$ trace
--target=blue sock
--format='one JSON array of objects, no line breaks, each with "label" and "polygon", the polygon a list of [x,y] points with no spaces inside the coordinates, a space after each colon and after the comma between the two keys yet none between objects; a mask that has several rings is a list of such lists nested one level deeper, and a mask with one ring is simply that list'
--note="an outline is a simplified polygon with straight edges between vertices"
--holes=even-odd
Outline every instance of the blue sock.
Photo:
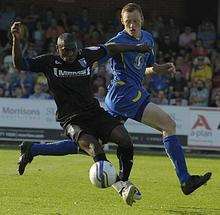
[{"label": "blue sock", "polygon": [[181,145],[176,135],[172,135],[172,136],[165,137],[163,140],[164,145],[167,155],[169,156],[173,163],[175,167],[175,170],[181,184],[187,181],[190,175],[189,174],[187,170],[184,153]]},{"label": "blue sock", "polygon": [[76,143],[70,139],[60,141],[47,144],[33,143],[31,148],[31,152],[30,152],[32,156],[45,155],[60,155],[77,154],[78,152],[78,147]]}]

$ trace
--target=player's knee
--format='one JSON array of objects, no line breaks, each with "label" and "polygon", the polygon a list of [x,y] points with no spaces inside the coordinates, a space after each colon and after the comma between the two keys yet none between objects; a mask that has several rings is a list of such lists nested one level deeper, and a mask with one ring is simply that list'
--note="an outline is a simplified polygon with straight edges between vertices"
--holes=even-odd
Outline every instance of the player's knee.
[{"label": "player's knee", "polygon": [[168,115],[167,116],[167,121],[166,119],[167,124],[166,122],[166,127],[165,131],[167,135],[166,136],[172,135],[176,134],[176,124],[174,120]]}]

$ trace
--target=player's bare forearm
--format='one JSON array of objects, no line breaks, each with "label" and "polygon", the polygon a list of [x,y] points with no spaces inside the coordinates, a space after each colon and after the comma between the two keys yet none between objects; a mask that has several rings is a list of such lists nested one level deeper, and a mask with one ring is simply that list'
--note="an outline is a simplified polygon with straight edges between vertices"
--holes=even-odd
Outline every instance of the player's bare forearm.
[{"label": "player's bare forearm", "polygon": [[155,73],[160,74],[164,74],[175,73],[175,67],[173,63],[157,64],[156,63],[151,67],[146,68],[145,73],[147,75],[151,75]]},{"label": "player's bare forearm", "polygon": [[114,56],[115,55],[123,52],[127,52],[131,51],[143,53],[152,51],[150,50],[152,49],[145,44],[140,44],[134,45],[136,44],[125,44],[113,43],[109,43],[107,44],[106,45],[106,49],[107,47],[110,56]]},{"label": "player's bare forearm", "polygon": [[21,22],[14,22],[11,27],[11,32],[13,40],[12,49],[12,56],[14,67],[19,71],[21,70],[22,64],[22,54],[20,46],[21,30]]},{"label": "player's bare forearm", "polygon": [[12,52],[12,54],[13,64],[16,69],[20,71],[22,67],[22,54],[20,46],[20,39],[15,37],[13,37]]}]

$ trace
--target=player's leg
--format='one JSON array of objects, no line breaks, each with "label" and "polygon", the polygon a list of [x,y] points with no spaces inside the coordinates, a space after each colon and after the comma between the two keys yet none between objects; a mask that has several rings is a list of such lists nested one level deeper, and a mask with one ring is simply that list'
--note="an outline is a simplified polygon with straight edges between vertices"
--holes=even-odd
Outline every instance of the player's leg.
[{"label": "player's leg", "polygon": [[83,150],[89,155],[92,157],[95,162],[102,161],[100,160],[104,160],[108,161],[106,157],[105,153],[102,146],[101,145],[95,137],[89,134],[84,133],[80,135],[77,142],[78,142],[79,147]]},{"label": "player's leg", "polygon": [[120,162],[121,169],[122,168],[124,168],[123,171],[120,171],[120,176],[117,180],[117,181],[113,186],[115,189],[123,199],[128,205],[132,206],[132,205],[134,201],[134,196],[137,189],[135,186],[127,181],[121,181],[120,177],[124,179],[122,180],[128,180],[132,166],[133,154],[133,145],[127,132],[120,121],[114,118],[109,114],[106,112],[102,112],[104,113],[100,113],[95,125],[97,134],[104,143],[111,142],[109,141],[114,142],[119,145],[118,155]]},{"label": "player's leg", "polygon": [[[162,132],[163,137],[163,141],[166,152],[172,161],[175,167],[176,173],[178,177],[183,190],[184,194],[188,194],[192,192],[207,181],[208,181],[211,176],[211,173],[208,173],[203,176],[193,177],[188,173],[187,166],[185,160],[185,158],[182,147],[179,140],[176,135],[176,125],[173,119],[164,111],[158,106],[156,104],[150,103],[149,103],[144,110],[143,113],[141,121],[143,123],[149,125],[154,128]],[[186,184],[188,188],[185,190],[183,189]],[[191,183],[193,179],[194,183]]]},{"label": "player's leg", "polygon": [[122,181],[127,181],[130,175],[133,163],[133,155],[134,153],[133,144],[129,135],[127,131],[124,127],[123,125],[119,125],[113,129],[109,138],[109,141],[112,142],[116,143],[118,145],[117,152],[117,156],[119,160],[119,167],[120,169],[119,176]]},{"label": "player's leg", "polygon": [[66,139],[64,140],[63,140],[47,144],[43,143],[37,143],[23,142],[20,146],[20,155],[18,165],[18,171],[20,175],[24,175],[23,174],[28,163],[31,163],[34,157],[40,155],[44,155],[49,156],[53,155],[57,156],[60,155],[77,154],[78,152],[78,147],[76,143],[70,139]]},{"label": "player's leg", "polygon": [[[133,164],[133,155],[134,153],[133,144],[129,135],[127,131],[123,125],[119,125],[113,129],[111,133],[109,141],[118,144],[117,152],[117,156],[119,160],[119,179],[113,186],[114,189],[119,193],[121,193],[124,188],[127,187],[133,186],[133,184],[129,181],[129,178]],[[134,197],[133,195],[134,200],[140,200],[141,198],[141,194],[137,187],[135,187],[135,192]]]},{"label": "player's leg", "polygon": [[107,162],[107,159],[102,146],[97,139],[93,134],[93,129],[88,128],[84,129],[77,125],[75,125],[69,124],[66,128],[66,132],[69,137],[74,141],[76,141],[79,147],[86,153],[92,157],[95,162],[102,160],[106,160]]}]

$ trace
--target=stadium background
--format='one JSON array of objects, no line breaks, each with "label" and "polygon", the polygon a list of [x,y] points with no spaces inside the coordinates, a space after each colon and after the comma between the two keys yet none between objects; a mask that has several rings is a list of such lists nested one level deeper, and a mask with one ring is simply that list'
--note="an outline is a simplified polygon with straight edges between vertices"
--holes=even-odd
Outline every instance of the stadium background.
[{"label": "stadium background", "polygon": [[[36,157],[23,176],[16,175],[18,151],[2,146],[0,152],[0,214],[6,215],[28,215],[32,214],[57,215],[98,215],[150,215],[179,214],[220,215],[220,194],[219,190],[220,172],[219,168],[220,162],[219,157],[209,157],[210,153],[203,152],[197,157],[188,155],[187,162],[191,173],[201,174],[205,171],[213,171],[213,177],[206,187],[200,189],[190,196],[183,196],[179,188],[179,184],[169,160],[165,155],[135,155],[134,167],[132,171],[131,179],[140,189],[143,195],[143,199],[132,207],[125,205],[119,197],[112,189],[100,190],[91,185],[88,178],[88,169],[92,163],[91,158],[82,155],[58,156],[49,157],[43,156]],[[91,45],[105,41],[121,28],[119,21],[116,17],[119,8],[129,1],[109,0],[40,0],[36,1],[24,0],[0,0],[0,98],[0,141],[0,145],[5,142],[3,136],[7,134],[18,140],[17,134],[25,135],[24,137],[42,134],[53,137],[58,129],[54,116],[55,106],[47,90],[47,85],[45,79],[42,75],[36,76],[25,71],[18,75],[12,67],[11,56],[9,27],[13,20],[23,20],[23,43],[22,48],[25,55],[33,56],[46,52],[54,52],[55,39],[58,34],[64,30],[74,32],[78,38],[80,45]],[[157,41],[157,58],[160,63],[172,59],[183,78],[154,77],[150,83],[146,80],[146,87],[150,87],[153,94],[154,101],[159,104],[168,104],[160,106],[170,112],[177,122],[177,132],[180,128],[185,134],[188,127],[191,134],[195,123],[198,127],[193,132],[206,135],[208,138],[198,139],[198,143],[204,140],[220,145],[219,89],[220,65],[219,49],[220,17],[220,0],[205,1],[197,0],[144,0],[135,2],[140,3],[144,11],[146,29],[151,30]],[[102,102],[111,72],[107,66],[95,65],[94,94]],[[197,42],[191,42],[183,48],[178,45],[180,35],[188,24],[194,33],[188,37],[201,37],[206,49],[201,48],[192,50]],[[205,87],[199,95],[196,89],[198,78],[191,74],[201,74]],[[118,162],[115,154],[107,154],[108,158],[117,166]],[[149,131],[147,127],[140,127],[131,123],[127,126],[144,131]],[[191,104],[197,99],[192,99],[192,91],[194,97],[204,98],[202,104]],[[136,142],[150,143],[142,137],[133,136]],[[155,133],[146,135],[155,140]],[[88,13],[88,18],[83,21],[82,16]],[[53,22],[55,29],[49,29]],[[13,145],[14,141],[7,141]],[[39,129],[43,126],[48,129]],[[166,42],[168,38],[172,43]],[[202,53],[203,58],[198,59]],[[54,24],[59,23],[59,27]]]},{"label": "stadium background", "polygon": [[[187,139],[193,133],[196,137],[198,133],[202,138],[197,138],[197,145],[202,142],[206,148],[212,148],[220,145],[219,140],[220,123],[218,118],[220,103],[220,25],[220,1],[215,0],[208,3],[206,1],[172,0],[166,1],[159,0],[155,1],[136,1],[143,9],[145,19],[144,28],[152,33],[156,42],[157,63],[164,63],[170,61],[174,62],[177,70],[176,74],[172,76],[160,75],[155,75],[144,80],[144,84],[152,95],[152,101],[164,107],[177,120],[181,121],[176,127],[181,127],[177,133],[187,146]],[[39,123],[44,123],[31,115],[27,115],[22,106],[18,109],[12,109],[23,102],[23,106],[47,107],[48,102],[40,100],[38,105],[36,99],[53,100],[48,91],[47,82],[43,74],[33,74],[23,70],[19,75],[12,66],[11,49],[11,36],[9,31],[11,23],[16,20],[22,22],[22,52],[24,56],[33,57],[46,52],[55,53],[56,37],[66,31],[75,34],[79,47],[90,46],[105,42],[122,29],[120,22],[120,7],[130,1],[93,1],[64,0],[14,1],[0,1],[0,83],[1,111],[0,136],[4,143],[12,139],[17,140],[27,139],[32,140],[51,140],[63,138],[61,130],[57,126],[47,127],[34,126]],[[94,74],[92,79],[94,96],[102,103],[106,94],[107,86],[111,79],[111,69],[107,63],[103,65],[95,64],[93,68]],[[162,144],[160,135],[144,127],[139,130],[133,131],[135,127],[140,125],[130,123],[132,139],[138,144]],[[49,105],[47,110],[50,114],[48,122],[56,123],[52,119],[56,107]],[[198,130],[188,130],[188,123],[193,128],[198,121]],[[184,117],[183,113],[189,116],[184,125]],[[207,109],[203,112],[205,107],[213,107],[217,109]],[[30,122],[23,126],[25,120]],[[16,99],[8,103],[10,98]],[[32,138],[37,133],[38,138]],[[146,132],[139,132],[145,128]],[[35,112],[41,112],[38,108]],[[178,108],[180,105],[184,109]]]}]

